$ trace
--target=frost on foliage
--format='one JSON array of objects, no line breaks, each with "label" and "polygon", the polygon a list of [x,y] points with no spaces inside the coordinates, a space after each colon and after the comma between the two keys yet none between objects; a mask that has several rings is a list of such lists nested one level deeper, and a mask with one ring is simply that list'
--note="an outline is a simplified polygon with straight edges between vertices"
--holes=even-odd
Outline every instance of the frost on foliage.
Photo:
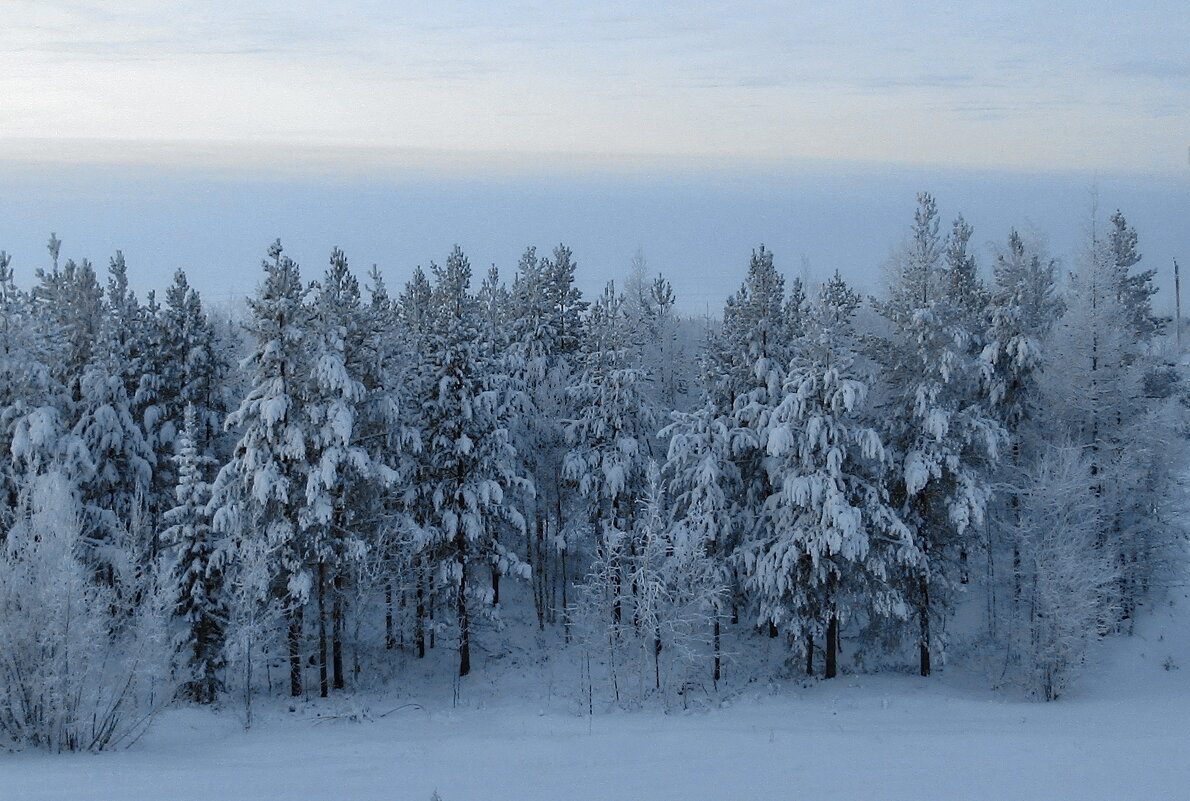
[{"label": "frost on foliage", "polygon": [[773,492],[765,499],[763,519],[743,543],[742,554],[746,585],[758,601],[759,622],[771,622],[792,634],[818,634],[832,618],[844,621],[856,614],[896,616],[905,606],[889,577],[893,569],[920,561],[909,532],[889,502],[883,481],[885,467],[879,435],[865,423],[867,380],[857,367],[849,321],[856,305],[838,306],[849,297],[837,275],[810,309],[805,333],[786,373],[782,396],[772,411],[762,435],[768,444],[765,467]]},{"label": "frost on foliage", "polygon": [[[120,571],[114,585],[99,583],[84,558],[82,510],[69,479],[53,472],[35,478],[23,494],[15,525],[7,532],[0,561],[0,616],[7,622],[0,629],[0,732],[16,743],[57,751],[101,750],[126,744],[146,727],[152,708],[155,684],[162,679],[164,647],[156,639],[157,594],[150,583],[138,583],[135,571]],[[137,609],[125,605],[137,598]]]}]

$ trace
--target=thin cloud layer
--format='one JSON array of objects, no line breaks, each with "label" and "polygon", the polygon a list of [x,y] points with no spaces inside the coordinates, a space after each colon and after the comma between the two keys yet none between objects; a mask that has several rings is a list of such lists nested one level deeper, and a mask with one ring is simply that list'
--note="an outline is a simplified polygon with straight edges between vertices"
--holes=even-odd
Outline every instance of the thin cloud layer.
[{"label": "thin cloud layer", "polygon": [[[842,4],[799,8],[786,3],[746,2],[722,8],[685,3],[504,5],[475,2],[442,4],[242,2],[230,12],[207,3],[118,2],[102,4],[3,0],[0,33],[1,158],[16,159],[16,139],[165,143],[184,161],[183,143],[241,145],[240,166],[256,166],[260,155],[247,144],[280,143],[306,151],[361,148],[432,151],[501,160],[509,154],[573,154],[594,161],[618,158],[787,160],[803,158],[917,164],[1177,173],[1183,166],[1190,114],[1189,14],[1175,1],[1134,4],[1125,11],[1074,4],[982,3],[958,9],[942,3]],[[78,146],[71,158],[102,160],[104,150]]]}]

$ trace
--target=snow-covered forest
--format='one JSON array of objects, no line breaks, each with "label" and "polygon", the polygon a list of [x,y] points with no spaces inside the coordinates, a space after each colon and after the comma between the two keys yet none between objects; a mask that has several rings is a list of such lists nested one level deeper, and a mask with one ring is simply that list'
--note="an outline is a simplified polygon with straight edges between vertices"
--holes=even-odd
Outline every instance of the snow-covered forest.
[{"label": "snow-covered forest", "polygon": [[[119,252],[103,272],[50,238],[46,265],[26,273],[0,252],[0,731],[11,744],[58,750],[102,750],[132,743],[165,706],[215,704],[247,725],[268,699],[355,694],[401,683],[419,662],[448,651],[456,696],[519,642],[579,667],[574,692],[588,708],[680,705],[750,681],[910,671],[927,677],[955,658],[974,663],[1000,692],[1054,701],[1073,683],[1095,642],[1129,634],[1140,608],[1165,584],[1184,537],[1175,485],[1183,469],[1186,399],[1171,320],[1153,312],[1154,268],[1124,214],[1093,215],[1081,251],[1056,259],[1038,238],[1010,231],[986,254],[961,216],[945,221],[931,195],[920,195],[878,297],[863,297],[836,274],[821,283],[798,279],[763,244],[739,259],[740,286],[713,321],[680,317],[671,285],[639,259],[625,280],[587,298],[575,286],[581,258],[564,246],[526,250],[513,271],[476,271],[459,247],[400,287],[387,287],[378,269],[361,274],[337,248],[324,266],[300,268],[277,241],[266,249],[258,290],[242,314],[216,313],[179,272],[163,293],[137,298]],[[528,659],[522,669],[550,683],[552,667]]]}]

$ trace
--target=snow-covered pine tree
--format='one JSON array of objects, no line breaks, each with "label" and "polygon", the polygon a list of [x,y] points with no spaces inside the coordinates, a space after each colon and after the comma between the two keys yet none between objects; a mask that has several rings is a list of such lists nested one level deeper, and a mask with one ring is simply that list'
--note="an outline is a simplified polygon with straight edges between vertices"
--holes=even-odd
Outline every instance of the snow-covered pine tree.
[{"label": "snow-covered pine tree", "polygon": [[[1137,304],[1130,305],[1128,293],[1121,291],[1120,236],[1099,237],[1094,224],[1068,291],[1066,311],[1053,328],[1046,354],[1044,390],[1047,430],[1060,433],[1088,451],[1094,492],[1101,523],[1096,544],[1111,556],[1119,577],[1110,608],[1115,620],[1106,611],[1099,625],[1103,633],[1120,620],[1130,620],[1143,593],[1152,564],[1149,557],[1159,553],[1171,530],[1164,525],[1151,526],[1160,516],[1161,496],[1170,491],[1175,461],[1161,455],[1153,437],[1156,431],[1169,431],[1170,419],[1162,412],[1169,400],[1144,396],[1144,377],[1149,367],[1142,330],[1138,330]],[[1135,250],[1134,238],[1128,248]]]},{"label": "snow-covered pine tree", "polygon": [[[498,415],[505,424],[515,462],[512,472],[517,475],[532,477],[529,461],[519,444],[517,434],[520,420],[533,413],[530,397],[519,370],[519,354],[511,347],[514,341],[513,316],[513,295],[500,279],[498,268],[492,264],[476,296],[479,309],[479,339],[489,391],[494,392],[500,403]],[[519,497],[508,496],[505,500],[510,508],[516,508],[518,512],[505,518],[499,516],[492,518],[490,535],[494,545],[489,566],[492,606],[499,606],[502,566],[510,549],[519,549],[521,544],[513,542],[513,538],[524,536],[526,553],[531,545],[525,510],[535,507],[535,485],[531,482],[517,485]]]},{"label": "snow-covered pine tree", "polygon": [[[363,381],[368,367],[370,331],[357,282],[342,251],[335,249],[314,301],[308,349],[313,363],[303,393],[303,411],[308,420],[307,457],[311,466],[305,482],[304,503],[298,514],[313,564],[318,620],[318,651],[320,674],[320,694],[325,698],[332,682],[336,690],[344,688],[343,637],[346,598],[342,590],[347,577],[366,551],[377,512],[364,504],[379,496],[374,486],[394,477],[385,466],[374,462],[361,440],[360,424],[368,394]],[[328,663],[328,614],[330,625],[330,658]]]},{"label": "snow-covered pine tree", "polygon": [[265,275],[255,297],[248,300],[252,315],[248,326],[255,340],[253,350],[241,367],[251,374],[252,388],[237,410],[228,416],[227,427],[241,433],[230,460],[219,470],[212,492],[213,525],[220,534],[241,539],[264,538],[275,559],[272,585],[280,588],[277,594],[288,615],[288,645],[291,695],[302,694],[302,657],[303,613],[314,583],[310,571],[310,549],[300,519],[310,467],[307,456],[308,420],[303,407],[303,388],[311,373],[309,344],[311,317],[298,265],[284,254],[279,240],[268,249],[269,258],[262,263]]},{"label": "snow-covered pine tree", "polygon": [[17,506],[19,492],[28,472],[36,473],[56,459],[64,427],[63,410],[65,403],[63,388],[55,380],[48,363],[53,355],[48,333],[40,324],[30,298],[16,286],[10,255],[0,251],[0,532],[8,529]]},{"label": "snow-covered pine tree", "polygon": [[566,447],[563,420],[571,417],[571,399],[567,391],[578,369],[579,346],[584,334],[582,314],[587,307],[574,283],[575,264],[570,250],[560,244],[551,256],[538,260],[535,248],[529,247],[521,257],[512,291],[512,341],[509,348],[510,376],[516,389],[522,393],[523,404],[513,419],[512,435],[516,449],[534,483],[535,495],[525,505],[528,536],[528,561],[532,568],[533,598],[539,626],[543,628],[559,604],[554,592],[560,583],[562,610],[568,608],[568,533],[574,528],[570,510],[573,500],[571,486],[564,480],[562,461]]},{"label": "snow-covered pine tree", "polygon": [[[390,296],[378,267],[374,265],[369,274],[369,301],[364,313],[368,334],[363,343],[361,359],[364,400],[357,422],[360,443],[380,472],[393,471],[390,478],[412,474],[412,454],[420,444],[415,432],[408,427],[404,412],[406,405],[416,405],[406,393],[407,385],[415,374],[412,364],[413,343],[401,323],[400,308]],[[404,534],[407,529],[403,499],[393,488],[401,483],[370,481],[364,488],[367,497],[357,497],[357,503],[370,511],[364,531],[369,552],[368,569],[359,564],[352,580],[357,598],[381,586],[384,597],[386,649],[393,649],[397,643],[395,605],[399,584],[407,579],[412,555],[404,545]]]},{"label": "snow-covered pine tree", "polygon": [[1153,314],[1151,298],[1158,291],[1152,280],[1156,274],[1155,268],[1136,272],[1131,271],[1142,259],[1138,247],[1138,236],[1136,230],[1130,226],[1122,213],[1118,209],[1110,218],[1111,228],[1108,238],[1108,246],[1111,256],[1113,278],[1118,301],[1124,306],[1127,327],[1137,344],[1146,344],[1163,330],[1165,322]]},{"label": "snow-covered pine tree", "polygon": [[205,477],[214,461],[200,452],[197,441],[200,428],[194,406],[188,405],[185,410],[183,426],[176,439],[177,482],[174,507],[165,513],[163,521],[169,525],[161,534],[162,545],[172,553],[172,584],[175,597],[174,615],[181,623],[174,645],[182,660],[179,671],[182,676],[181,691],[192,701],[202,704],[213,704],[223,686],[221,672],[225,665],[224,640],[228,609],[224,596],[222,560],[228,552],[220,547],[210,521],[208,506],[211,488]]},{"label": "snow-covered pine tree", "polygon": [[962,574],[962,556],[976,545],[975,532],[991,494],[987,471],[997,458],[1004,435],[1003,427],[991,416],[979,382],[981,374],[961,301],[949,293],[962,257],[943,268],[944,248],[936,203],[928,193],[920,194],[909,244],[893,261],[889,297],[876,308],[892,324],[892,336],[876,342],[873,355],[884,371],[886,387],[879,412],[885,443],[891,452],[890,498],[911,531],[921,557],[899,575],[902,591],[916,610],[921,675],[930,675],[933,654],[944,646],[940,617],[952,611],[951,590]]},{"label": "snow-covered pine tree", "polygon": [[[765,467],[765,429],[781,395],[785,372],[795,352],[794,346],[803,332],[804,293],[797,279],[787,294],[783,275],[775,269],[772,252],[762,246],[752,253],[744,284],[725,304],[721,330],[710,337],[704,367],[704,386],[711,403],[729,422],[731,433],[731,453],[739,483],[729,495],[733,501],[734,530],[740,536],[757,535],[764,523],[763,506],[774,490]],[[737,582],[733,582],[733,620],[737,619],[739,602],[746,601]],[[726,555],[733,558],[738,541],[724,542]],[[769,635],[776,636],[779,630],[770,622]]]},{"label": "snow-covered pine tree", "polygon": [[456,246],[443,267],[431,266],[435,275],[426,359],[429,396],[423,400],[424,482],[417,490],[430,503],[419,505],[426,516],[419,521],[423,559],[433,568],[436,585],[446,590],[456,615],[459,632],[459,676],[470,673],[471,622],[475,612],[469,602],[473,593],[468,580],[473,564],[500,561],[500,572],[505,575],[526,574],[519,558],[493,537],[498,520],[523,525],[521,514],[509,503],[513,489],[530,488],[532,484],[519,474],[515,450],[510,443],[502,378],[489,370],[492,362],[484,359],[479,339],[479,306],[470,291],[471,268],[461,249]]},{"label": "snow-covered pine tree", "polygon": [[[155,458],[142,428],[134,417],[121,357],[125,349],[118,330],[121,320],[112,315],[106,319],[79,385],[78,415],[72,433],[86,450],[92,468],[79,481],[88,537],[98,544],[95,554],[111,579],[111,572],[128,553],[120,552],[133,549],[151,559],[155,555],[153,522],[147,515]],[[133,536],[132,542],[121,542],[120,537],[125,534]]]},{"label": "snow-covered pine tree", "polygon": [[[1000,465],[1000,482],[1012,486],[1037,456],[1036,447],[1045,439],[1037,425],[1042,398],[1039,384],[1044,361],[1044,346],[1053,323],[1062,312],[1063,305],[1055,289],[1055,261],[1043,257],[1035,246],[1028,245],[1017,231],[1011,230],[1006,248],[997,254],[993,269],[994,283],[988,308],[984,348],[980,357],[984,379],[984,386],[993,416],[1005,427],[1010,445]],[[988,627],[993,638],[997,635],[997,620],[995,555],[1001,545],[1012,552],[1012,601],[1015,607],[1021,601],[1023,577],[1020,544],[1014,539],[1019,526],[1020,498],[1016,493],[1009,493],[997,503],[988,530]]]},{"label": "snow-covered pine tree", "polygon": [[56,380],[67,389],[67,399],[74,404],[81,396],[80,385],[84,371],[91,362],[93,347],[99,342],[104,320],[104,291],[91,264],[86,259],[77,264],[69,259],[61,269],[57,265],[57,252],[61,242],[52,236],[50,249],[54,260],[52,270],[37,269],[36,274],[38,282],[31,292],[35,312],[49,331],[53,332],[55,352],[51,365]]},{"label": "snow-covered pine tree", "polygon": [[764,502],[763,524],[748,535],[741,549],[746,584],[758,604],[760,623],[772,622],[797,642],[806,642],[806,672],[812,672],[813,638],[825,635],[825,677],[836,676],[839,629],[853,617],[904,619],[909,610],[893,578],[896,573],[916,568],[923,561],[911,534],[890,502],[884,481],[885,452],[879,433],[867,424],[865,404],[871,382],[858,363],[851,321],[860,299],[836,273],[824,286],[806,318],[806,331],[789,366],[780,396],[762,432],[766,456],[765,466],[773,492]]},{"label": "snow-covered pine tree", "polygon": [[[575,416],[566,422],[566,435],[569,448],[564,458],[564,474],[586,502],[586,518],[592,529],[596,550],[607,551],[623,538],[629,538],[628,547],[632,549],[631,539],[646,483],[646,468],[651,458],[650,442],[658,428],[658,417],[644,371],[632,365],[631,321],[626,317],[623,298],[610,282],[591,308],[588,323],[589,336],[584,355],[582,372],[569,392]],[[622,607],[617,601],[613,613],[616,623],[622,619]]]},{"label": "snow-covered pine tree", "polygon": [[[405,517],[404,527],[409,533],[402,536],[410,540],[407,558],[412,575],[414,616],[412,635],[417,656],[422,659],[426,653],[427,617],[433,610],[433,593],[430,555],[424,552],[425,527],[434,517],[433,496],[423,490],[431,480],[429,455],[425,452],[428,444],[426,400],[436,388],[427,357],[433,333],[433,288],[423,269],[419,265],[402,291],[395,308],[400,342],[394,344],[393,353],[404,353],[406,365],[399,386],[399,404],[401,427],[407,435],[404,468],[405,479],[399,501]],[[405,560],[394,555],[393,566],[399,568]],[[391,618],[391,602],[388,613]]]},{"label": "snow-covered pine tree", "polygon": [[[5,371],[6,384],[0,393],[5,405],[0,408],[0,423],[3,427],[5,470],[13,490],[39,474],[54,470],[77,482],[94,470],[88,451],[71,431],[76,416],[78,383],[93,341],[73,330],[72,308],[98,331],[102,321],[102,292],[89,269],[77,269],[72,261],[64,272],[56,265],[61,242],[52,234],[49,247],[53,262],[53,272],[37,271],[40,284],[27,294],[17,291],[9,269],[4,286],[6,324],[11,335],[6,344]],[[83,291],[76,285],[81,279]]]},{"label": "snow-covered pine tree", "polygon": [[713,572],[713,584],[724,589],[713,598],[713,607],[707,610],[711,626],[712,680],[717,683],[722,677],[722,646],[721,627],[732,576],[725,546],[735,541],[735,518],[729,491],[739,485],[735,462],[731,459],[729,426],[726,418],[718,414],[709,402],[703,408],[691,413],[673,412],[673,422],[660,433],[670,441],[664,470],[673,496],[672,521],[687,549],[704,554]]}]

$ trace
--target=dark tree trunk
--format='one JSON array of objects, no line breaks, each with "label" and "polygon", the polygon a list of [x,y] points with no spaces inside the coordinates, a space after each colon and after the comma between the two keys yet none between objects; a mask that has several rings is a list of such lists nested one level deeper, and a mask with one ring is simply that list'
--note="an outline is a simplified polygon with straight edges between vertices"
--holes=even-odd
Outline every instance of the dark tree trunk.
[{"label": "dark tree trunk", "polygon": [[560,553],[561,590],[564,639],[566,643],[570,643],[570,612],[568,602],[568,595],[567,562],[566,558],[567,550],[564,546]]},{"label": "dark tree trunk", "polygon": [[547,567],[545,539],[546,532],[544,520],[538,519],[533,527],[534,535],[534,542],[530,550],[536,550],[536,560],[534,566],[533,578],[535,609],[539,630],[545,630],[547,599]]},{"label": "dark tree trunk", "polygon": [[498,607],[500,602],[500,583],[501,575],[498,568],[494,564],[491,569],[491,582],[493,594],[492,606]]},{"label": "dark tree trunk", "polygon": [[392,650],[395,644],[394,627],[393,598],[393,592],[392,581],[387,581],[385,587],[385,646],[387,650]]},{"label": "dark tree trunk", "polygon": [[460,629],[459,650],[459,677],[467,676],[470,671],[470,641],[469,622],[466,598],[466,539],[461,530],[456,537],[456,557],[460,573],[457,596],[457,604],[458,624]]},{"label": "dark tree trunk", "polygon": [[336,576],[332,583],[333,590],[332,619],[332,689],[340,690],[344,689],[345,685],[343,650],[343,637],[345,624],[344,603],[341,578]]},{"label": "dark tree trunk", "polygon": [[718,682],[721,678],[721,625],[720,616],[717,609],[713,624],[713,682]]},{"label": "dark tree trunk", "polygon": [[768,638],[774,638],[778,637],[779,633],[778,629],[774,622],[770,620],[768,624]]},{"label": "dark tree trunk", "polygon": [[290,691],[292,697],[300,697],[303,691],[302,680],[301,649],[301,642],[303,615],[301,607],[297,607],[290,611],[289,628],[287,638],[290,668]]},{"label": "dark tree trunk", "polygon": [[425,627],[426,608],[425,603],[424,577],[419,564],[417,571],[416,605],[415,614],[415,645],[418,659],[424,658],[426,654]]},{"label": "dark tree trunk", "polygon": [[812,634],[807,634],[805,640],[805,672],[807,676],[814,676],[814,642]]},{"label": "dark tree trunk", "polygon": [[[1015,615],[1022,600],[1022,558],[1019,541],[1014,535],[1013,540],[1012,569],[1013,573],[1013,611]],[[1020,518],[1020,497],[1013,493],[1009,502],[1013,527],[1019,526]],[[1019,440],[1014,438],[1012,449],[1012,462],[1014,466],[1019,465],[1021,457]]]},{"label": "dark tree trunk", "polygon": [[325,564],[320,561],[318,565],[318,647],[319,669],[319,686],[320,696],[326,698],[329,693],[328,668],[328,641],[326,627],[326,610],[325,597],[326,593]]},{"label": "dark tree trunk", "polygon": [[662,650],[662,642],[659,630],[655,629],[653,633],[654,637],[653,649],[655,676],[655,689],[660,690],[659,658]]},{"label": "dark tree trunk", "polygon": [[930,627],[930,613],[929,582],[927,577],[921,577],[920,582],[921,603],[920,614],[920,640],[919,644],[920,654],[920,676],[929,677],[931,673],[931,665],[930,642],[931,638]]},{"label": "dark tree trunk", "polygon": [[[622,610],[621,605],[622,587],[619,558],[613,560],[612,568],[615,576],[615,595],[613,609],[613,618],[614,622],[618,627],[622,620]],[[613,504],[613,521],[618,527],[619,521],[619,498]]]},{"label": "dark tree trunk", "polygon": [[826,634],[826,645],[824,677],[828,679],[835,678],[837,674],[838,617],[833,613],[829,619]]}]

